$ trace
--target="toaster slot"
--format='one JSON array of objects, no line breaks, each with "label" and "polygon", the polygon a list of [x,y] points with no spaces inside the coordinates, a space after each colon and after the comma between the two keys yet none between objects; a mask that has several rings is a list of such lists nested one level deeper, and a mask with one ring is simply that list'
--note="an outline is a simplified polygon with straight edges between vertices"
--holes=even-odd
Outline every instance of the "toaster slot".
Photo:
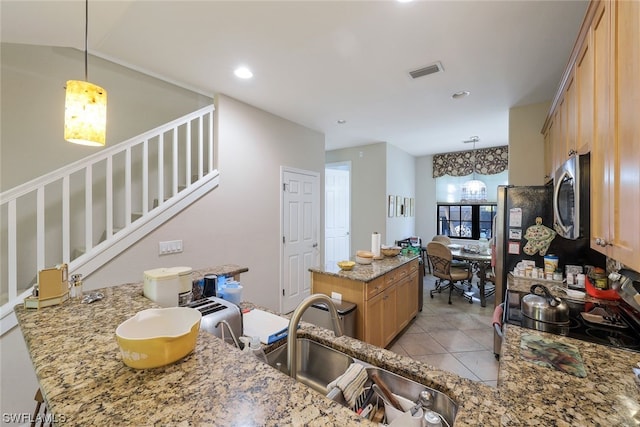
[{"label": "toaster slot", "polygon": [[223,310],[227,308],[223,305],[218,303],[214,303],[214,304],[210,306],[204,307],[200,310],[203,316]]},{"label": "toaster slot", "polygon": [[206,305],[211,304],[211,301],[207,299],[204,299],[188,304],[188,307],[195,308],[201,307]]}]

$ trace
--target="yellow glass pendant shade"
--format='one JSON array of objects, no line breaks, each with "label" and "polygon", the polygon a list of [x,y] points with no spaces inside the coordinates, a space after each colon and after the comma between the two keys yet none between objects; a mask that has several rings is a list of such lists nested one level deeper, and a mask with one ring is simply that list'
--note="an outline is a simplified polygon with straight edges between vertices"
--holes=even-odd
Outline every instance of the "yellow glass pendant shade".
[{"label": "yellow glass pendant shade", "polygon": [[73,143],[92,146],[104,146],[106,138],[107,93],[103,88],[85,81],[69,80],[66,84],[65,111],[64,139]]}]

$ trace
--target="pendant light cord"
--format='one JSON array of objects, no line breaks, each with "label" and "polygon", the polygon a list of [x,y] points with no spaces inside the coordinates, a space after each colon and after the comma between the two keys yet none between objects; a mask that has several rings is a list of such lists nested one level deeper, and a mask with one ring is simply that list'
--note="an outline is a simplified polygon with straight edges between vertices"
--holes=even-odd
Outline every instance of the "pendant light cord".
[{"label": "pendant light cord", "polygon": [[88,81],[88,0],[85,0],[85,59],[85,81],[89,82]]}]

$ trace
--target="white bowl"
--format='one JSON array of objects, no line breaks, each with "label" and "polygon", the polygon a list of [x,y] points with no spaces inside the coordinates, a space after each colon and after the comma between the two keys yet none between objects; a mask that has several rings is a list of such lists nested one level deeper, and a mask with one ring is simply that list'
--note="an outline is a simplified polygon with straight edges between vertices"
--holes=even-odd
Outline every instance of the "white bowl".
[{"label": "white bowl", "polygon": [[368,257],[361,257],[357,255],[356,254],[355,261],[359,264],[367,265],[372,263],[373,259],[374,258]]}]

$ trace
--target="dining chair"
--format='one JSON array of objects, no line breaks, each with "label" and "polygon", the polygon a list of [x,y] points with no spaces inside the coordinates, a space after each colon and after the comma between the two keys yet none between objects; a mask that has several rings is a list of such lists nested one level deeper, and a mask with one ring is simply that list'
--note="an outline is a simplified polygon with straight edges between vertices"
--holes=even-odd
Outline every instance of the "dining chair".
[{"label": "dining chair", "polygon": [[443,243],[431,241],[427,245],[427,255],[432,266],[433,275],[439,279],[434,289],[429,292],[432,299],[435,292],[441,293],[444,290],[449,289],[449,296],[448,303],[452,305],[451,297],[454,289],[460,291],[462,296],[469,300],[469,304],[473,302],[472,297],[467,295],[463,289],[456,287],[456,283],[462,283],[466,281],[470,283],[474,272],[469,268],[462,268],[452,266],[453,257],[450,249]]},{"label": "dining chair", "polygon": [[[446,247],[452,244],[452,242],[449,236],[445,235],[437,235],[432,238],[432,241],[443,243]],[[455,260],[452,260],[452,266],[454,267],[471,269],[471,265],[467,262],[453,259]],[[469,290],[471,290],[471,286],[469,286]]]}]

